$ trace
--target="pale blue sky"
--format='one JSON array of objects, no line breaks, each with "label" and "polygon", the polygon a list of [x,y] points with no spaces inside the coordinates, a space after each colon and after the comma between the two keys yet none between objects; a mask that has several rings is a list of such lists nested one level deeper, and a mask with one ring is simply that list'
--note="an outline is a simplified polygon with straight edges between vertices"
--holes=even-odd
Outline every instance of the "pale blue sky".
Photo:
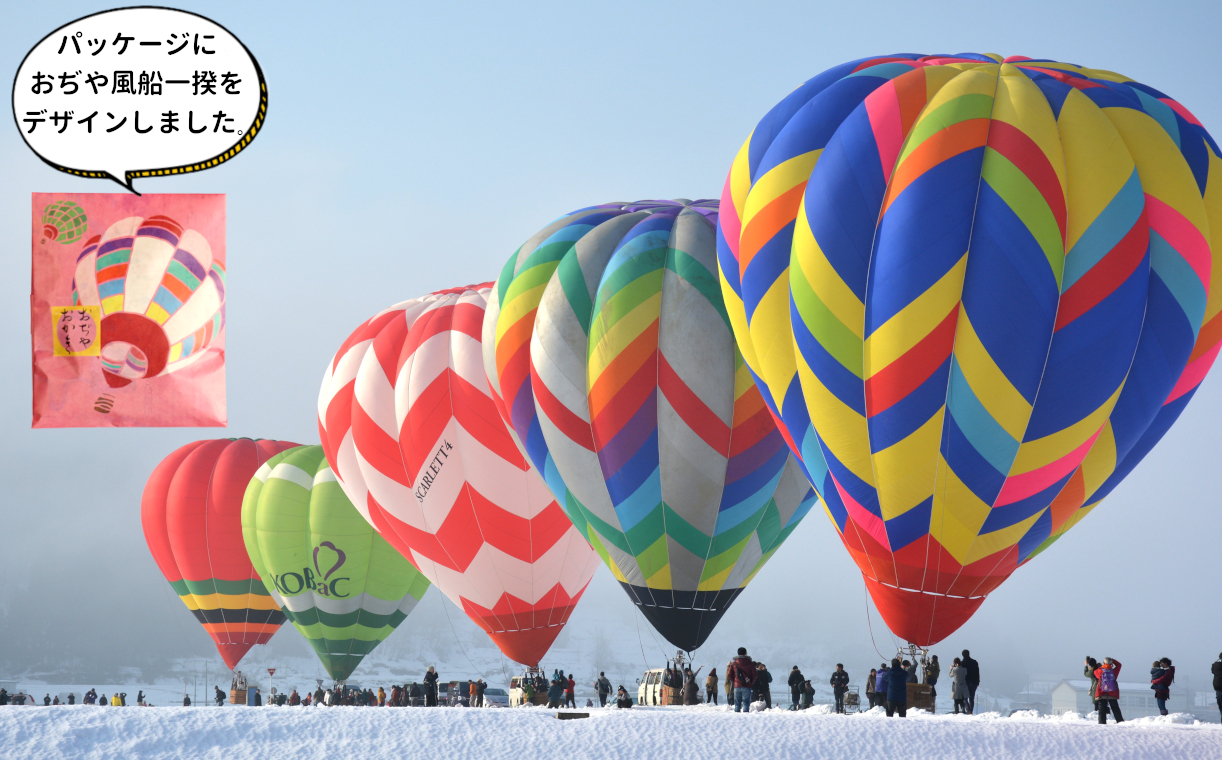
[{"label": "pale blue sky", "polygon": [[[28,653],[42,639],[53,658],[128,660],[208,651],[202,632],[165,594],[139,528],[139,495],[145,478],[162,456],[186,441],[222,434],[316,442],[315,401],[325,362],[356,323],[391,303],[441,287],[493,279],[516,245],[559,214],[593,203],[659,197],[716,197],[735,151],[767,109],[802,81],[837,63],[872,53],[974,51],[1059,59],[1117,71],[1170,93],[1219,135],[1222,4],[1206,2],[848,3],[335,3],[210,2],[181,4],[226,26],[252,50],[265,72],[271,98],[266,128],[243,154],[218,169],[178,178],[136,181],[145,192],[219,192],[228,194],[228,430],[30,430],[28,332],[29,192],[37,191],[114,192],[114,183],[76,179],[44,166],[24,145],[11,121],[0,126],[0,239],[9,277],[0,282],[0,343],[7,358],[1,378],[5,497],[0,503],[0,638]],[[1009,580],[941,650],[949,654],[967,646],[995,672],[1077,672],[1084,653],[1141,661],[1169,655],[1201,684],[1222,643],[1216,569],[1222,522],[1218,507],[1221,382],[1211,376],[1163,443],[1087,521]],[[720,650],[752,637],[799,654],[806,643],[847,662],[878,662],[869,643],[860,579],[823,514],[813,512],[731,610],[707,647]],[[28,48],[61,23],[110,7],[101,3],[9,3],[0,30],[0,70],[14,72]],[[606,572],[600,570],[589,596],[633,612]],[[799,636],[751,624],[764,614]]]}]

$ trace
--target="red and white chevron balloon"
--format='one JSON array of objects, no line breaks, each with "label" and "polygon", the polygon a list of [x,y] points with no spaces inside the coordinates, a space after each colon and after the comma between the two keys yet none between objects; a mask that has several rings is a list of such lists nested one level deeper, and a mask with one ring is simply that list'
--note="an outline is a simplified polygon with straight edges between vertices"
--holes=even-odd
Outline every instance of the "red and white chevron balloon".
[{"label": "red and white chevron balloon", "polygon": [[319,399],[319,431],[328,461],[350,499],[375,528],[472,619],[483,628],[506,655],[522,664],[537,665],[563,627],[598,565],[600,559],[567,517],[540,476],[519,452],[496,409],[484,371],[481,346],[482,323],[491,283],[440,291],[387,308],[364,323],[345,341],[326,370]]}]

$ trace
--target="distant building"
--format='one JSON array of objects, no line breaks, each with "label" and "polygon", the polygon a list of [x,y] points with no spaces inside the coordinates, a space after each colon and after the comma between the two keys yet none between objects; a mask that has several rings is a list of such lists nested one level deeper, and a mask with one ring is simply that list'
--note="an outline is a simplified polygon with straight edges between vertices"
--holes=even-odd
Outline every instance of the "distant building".
[{"label": "distant building", "polygon": [[[1084,679],[1076,680],[1063,680],[1052,689],[1051,696],[1052,714],[1057,715],[1074,712],[1084,715],[1095,710],[1090,693],[1090,682]],[[1125,719],[1159,715],[1153,691],[1148,683],[1122,681],[1118,683],[1120,691],[1118,704]],[[1186,713],[1193,712],[1188,698],[1196,696],[1183,688],[1176,688],[1173,684],[1167,704],[1168,711],[1172,713]]]}]

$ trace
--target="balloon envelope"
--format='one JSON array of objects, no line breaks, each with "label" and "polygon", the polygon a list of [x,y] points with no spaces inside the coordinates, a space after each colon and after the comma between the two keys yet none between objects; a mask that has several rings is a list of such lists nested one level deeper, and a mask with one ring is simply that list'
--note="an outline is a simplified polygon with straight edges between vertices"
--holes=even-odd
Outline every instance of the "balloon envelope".
[{"label": "balloon envelope", "polygon": [[266,643],[286,619],[253,568],[244,545],[241,520],[242,502],[246,487],[260,466],[273,456],[298,444],[271,440],[219,439],[188,443],[165,458],[152,473],[144,489],[141,505],[142,524],[147,544],[160,570],[186,605],[211,636],[227,665],[233,669],[252,645]]},{"label": "balloon envelope", "polygon": [[76,242],[86,233],[88,226],[88,219],[84,210],[77,204],[71,201],[61,200],[49,204],[45,207],[41,216],[44,237],[64,245]]},{"label": "balloon envelope", "polygon": [[916,644],[936,643],[958,628],[1005,578],[1075,524],[1124,478],[1174,422],[1215,359],[1222,330],[1215,255],[1222,240],[1222,177],[1218,146],[1184,106],[1159,91],[1114,73],[1052,61],[965,54],[957,56],[901,55],[864,59],[837,66],[802,85],[762,119],[733,162],[723,194],[718,257],[727,305],[744,357],[779,417],[884,618],[895,633]]},{"label": "balloon envelope", "polygon": [[100,326],[102,368],[110,387],[122,387],[135,380],[175,371],[199,360],[224,325],[225,271],[222,263],[214,260],[209,242],[197,231],[186,229],[169,217],[153,216],[146,219],[132,216],[112,224],[103,235],[90,237],[78,259],[73,282],[73,305],[100,305],[104,317]]},{"label": "balloon envelope", "polygon": [[492,638],[506,655],[520,663],[536,666],[564,625],[597,567],[597,557],[567,518],[544,483],[515,446],[490,397],[482,360],[480,337],[489,284],[438,292],[391,307],[359,327],[340,349],[326,371],[319,403],[320,434],[329,462],[347,494],[379,532]]},{"label": "balloon envelope", "polygon": [[381,537],[351,504],[327,463],[321,446],[304,446],[279,453],[257,469],[246,490],[241,514],[244,542],[252,564],[282,612],[308,640],[333,680],[347,680],[362,659],[397,628],[427,591],[429,581]]},{"label": "balloon envelope", "polygon": [[717,201],[645,201],[592,207],[567,214],[536,234],[509,259],[497,281],[484,322],[484,364],[501,412],[516,433],[515,438],[642,613],[673,644],[689,652],[700,646],[737,596],[812,506],[815,497],[783,440],[737,352],[716,279],[715,244]]}]

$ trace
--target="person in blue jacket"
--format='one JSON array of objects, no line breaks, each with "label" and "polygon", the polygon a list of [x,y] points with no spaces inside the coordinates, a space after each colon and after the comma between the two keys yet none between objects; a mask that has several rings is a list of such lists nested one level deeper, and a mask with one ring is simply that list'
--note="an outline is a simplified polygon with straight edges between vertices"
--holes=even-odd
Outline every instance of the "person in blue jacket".
[{"label": "person in blue jacket", "polygon": [[564,698],[564,693],[567,682],[561,671],[554,673],[547,692],[548,698],[548,707],[552,709],[560,708]]},{"label": "person in blue jacket", "polygon": [[891,661],[891,666],[885,672],[884,678],[886,693],[886,715],[892,718],[897,711],[900,718],[906,717],[907,701],[907,686],[908,672],[903,668],[900,659],[896,658]]}]

